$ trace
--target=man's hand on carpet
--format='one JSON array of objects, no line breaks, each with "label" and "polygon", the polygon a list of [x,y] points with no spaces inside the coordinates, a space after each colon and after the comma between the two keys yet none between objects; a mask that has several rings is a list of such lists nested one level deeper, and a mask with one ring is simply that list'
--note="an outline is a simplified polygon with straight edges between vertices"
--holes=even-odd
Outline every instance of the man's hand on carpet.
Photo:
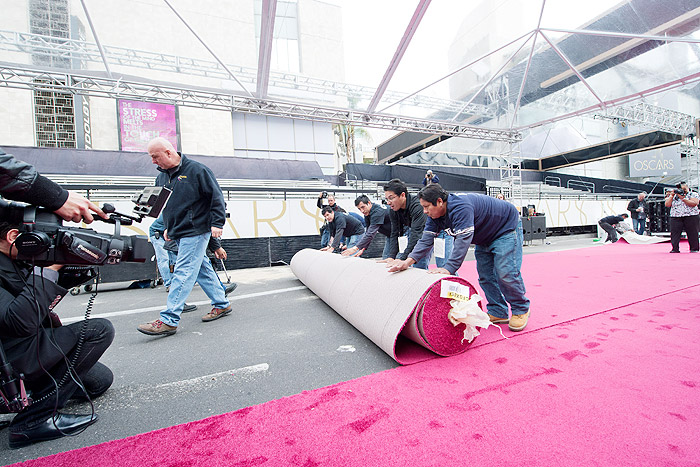
[{"label": "man's hand on carpet", "polygon": [[389,268],[388,272],[398,272],[403,271],[407,269],[413,264],[416,262],[413,259],[409,258],[408,259],[401,261],[393,261],[395,262],[389,264],[388,266]]},{"label": "man's hand on carpet", "polygon": [[428,273],[433,274],[442,274],[451,275],[451,274],[447,269],[443,268],[435,268],[437,269],[432,269],[428,271]]}]

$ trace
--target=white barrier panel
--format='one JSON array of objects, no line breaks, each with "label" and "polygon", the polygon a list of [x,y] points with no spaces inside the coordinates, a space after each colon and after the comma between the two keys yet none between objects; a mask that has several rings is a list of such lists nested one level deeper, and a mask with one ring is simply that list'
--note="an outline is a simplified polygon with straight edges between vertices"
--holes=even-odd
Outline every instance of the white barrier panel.
[{"label": "white barrier panel", "polygon": [[[305,200],[233,200],[227,202],[227,212],[231,215],[225,225],[223,238],[229,239],[242,238],[298,236],[305,235],[317,235],[324,221],[314,199]],[[522,200],[522,206],[535,205],[536,212],[546,214],[546,228],[595,225],[602,216],[625,213],[628,200],[546,200]],[[121,229],[125,235],[146,234],[153,219],[148,217],[140,223],[136,223],[132,226],[125,226]],[[130,215],[135,204],[129,201],[119,201],[113,203],[118,211]],[[95,222],[88,227],[100,232],[113,233],[113,225]],[[337,199],[338,204],[349,212],[360,212],[354,207],[354,199]],[[65,225],[76,225],[70,222]],[[517,200],[518,206],[521,201]]]}]

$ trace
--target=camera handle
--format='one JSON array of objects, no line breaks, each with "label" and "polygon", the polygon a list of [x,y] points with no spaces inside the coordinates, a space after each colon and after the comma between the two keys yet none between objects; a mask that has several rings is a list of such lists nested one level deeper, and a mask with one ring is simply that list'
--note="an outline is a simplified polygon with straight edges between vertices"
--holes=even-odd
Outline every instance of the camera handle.
[{"label": "camera handle", "polygon": [[105,203],[102,208],[105,213],[109,214],[109,219],[104,219],[100,217],[94,217],[98,220],[108,223],[114,224],[115,228],[114,235],[118,238],[120,235],[120,225],[132,225],[134,221],[141,222],[144,216],[144,215],[139,214],[139,217],[132,216],[125,214],[117,212],[115,208],[112,204]]},{"label": "camera handle", "polygon": [[31,402],[27,396],[22,375],[16,378],[12,375],[12,368],[11,364],[7,358],[1,343],[0,344],[0,396],[4,404],[11,413],[17,413],[29,405]]}]

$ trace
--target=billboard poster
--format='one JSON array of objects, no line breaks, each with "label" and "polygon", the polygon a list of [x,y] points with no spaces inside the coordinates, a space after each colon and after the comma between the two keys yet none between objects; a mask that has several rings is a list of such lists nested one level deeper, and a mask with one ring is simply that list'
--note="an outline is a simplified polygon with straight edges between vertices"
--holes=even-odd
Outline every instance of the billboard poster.
[{"label": "billboard poster", "polygon": [[175,105],[126,100],[118,100],[118,114],[120,134],[120,150],[134,152],[146,152],[146,147],[149,141],[156,137],[163,137],[170,141],[179,151],[177,109]]}]

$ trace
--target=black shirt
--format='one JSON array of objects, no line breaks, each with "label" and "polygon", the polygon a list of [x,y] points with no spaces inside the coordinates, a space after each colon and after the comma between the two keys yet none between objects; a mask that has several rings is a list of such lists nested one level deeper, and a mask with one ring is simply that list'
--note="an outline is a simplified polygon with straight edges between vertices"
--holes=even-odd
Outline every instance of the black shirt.
[{"label": "black shirt", "polygon": [[360,250],[368,247],[373,239],[377,232],[381,233],[388,237],[391,235],[391,224],[390,209],[376,203],[373,203],[370,209],[369,215],[365,217],[365,223],[368,227],[364,235],[355,246]]},{"label": "black shirt", "polygon": [[[418,241],[422,236],[426,221],[426,216],[420,203],[418,197],[406,194],[406,207],[397,211],[390,210],[390,216],[392,227],[390,239],[390,247],[389,258],[405,260],[412,251]],[[410,226],[410,239],[404,252],[399,253],[398,237],[403,235],[404,228]]]},{"label": "black shirt", "polygon": [[333,249],[337,249],[340,243],[341,237],[349,237],[353,235],[362,235],[364,232],[364,228],[360,221],[349,215],[341,212],[335,212],[333,221],[328,224],[330,231],[334,236],[332,245]]},{"label": "black shirt", "polygon": [[614,225],[624,221],[625,219],[621,216],[617,216],[611,215],[613,216],[608,216],[601,219],[600,222],[605,223],[607,223],[611,225]]},{"label": "black shirt", "polygon": [[[644,200],[640,201],[637,197],[629,202],[627,209],[631,214],[631,219],[640,219],[638,218],[644,219],[646,218],[646,214],[648,210],[648,203]],[[642,212],[638,212],[636,208],[643,207]]]}]

